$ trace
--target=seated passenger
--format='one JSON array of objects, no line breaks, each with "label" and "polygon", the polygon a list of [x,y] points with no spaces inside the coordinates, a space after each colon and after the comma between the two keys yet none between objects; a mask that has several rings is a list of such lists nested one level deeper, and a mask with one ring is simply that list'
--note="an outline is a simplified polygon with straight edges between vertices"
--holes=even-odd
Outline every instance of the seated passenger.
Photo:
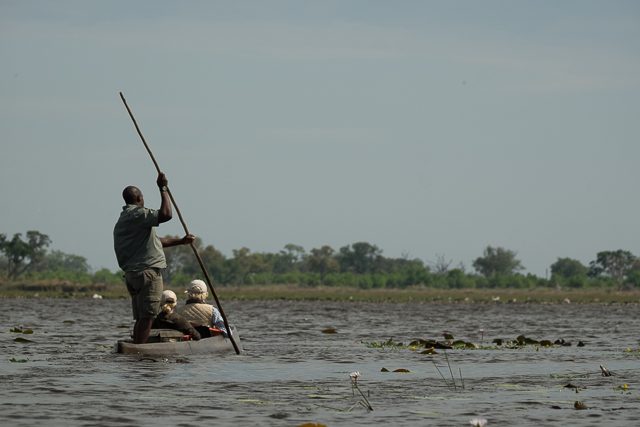
[{"label": "seated passenger", "polygon": [[201,280],[193,280],[185,293],[187,294],[187,300],[184,306],[178,308],[178,313],[182,316],[198,329],[204,337],[210,328],[215,328],[221,331],[224,336],[229,337],[225,327],[223,319],[218,309],[212,305],[207,303],[206,299],[208,295],[207,286],[205,282]]},{"label": "seated passenger", "polygon": [[191,324],[175,311],[177,300],[176,294],[170,290],[166,290],[162,292],[161,301],[161,310],[157,317],[153,321],[152,327],[158,329],[174,329],[191,336],[195,340],[201,340],[201,335]]}]

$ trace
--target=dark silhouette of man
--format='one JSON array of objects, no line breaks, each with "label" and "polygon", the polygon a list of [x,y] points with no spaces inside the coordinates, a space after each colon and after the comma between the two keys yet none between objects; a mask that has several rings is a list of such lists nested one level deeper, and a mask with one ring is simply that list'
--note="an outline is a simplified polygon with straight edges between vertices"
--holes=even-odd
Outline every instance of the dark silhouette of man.
[{"label": "dark silhouette of man", "polygon": [[153,321],[160,311],[160,303],[163,290],[162,270],[168,265],[162,248],[193,243],[195,236],[188,234],[181,238],[159,238],[154,230],[159,224],[169,221],[172,217],[172,208],[167,186],[168,181],[164,173],[160,172],[156,181],[161,193],[161,207],[155,210],[144,207],[144,198],[142,193],[136,186],[127,186],[122,193],[125,204],[113,231],[115,252],[119,266],[124,271],[126,285],[132,300],[132,310],[135,321],[133,332],[133,340],[135,344],[145,343],[148,339]]}]

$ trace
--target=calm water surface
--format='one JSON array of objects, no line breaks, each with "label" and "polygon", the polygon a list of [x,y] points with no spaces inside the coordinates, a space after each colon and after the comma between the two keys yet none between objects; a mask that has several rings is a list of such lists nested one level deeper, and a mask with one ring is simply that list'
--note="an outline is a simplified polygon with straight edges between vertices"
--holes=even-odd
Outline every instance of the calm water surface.
[{"label": "calm water surface", "polygon": [[[198,356],[148,359],[114,354],[114,343],[128,334],[131,324],[128,300],[0,299],[1,350],[0,424],[6,426],[58,425],[67,426],[247,425],[296,426],[306,422],[322,423],[328,426],[383,424],[405,426],[468,426],[470,418],[485,417],[489,426],[611,426],[640,425],[640,361],[637,305],[445,304],[380,304],[337,302],[227,302],[223,305],[231,323],[237,325],[245,351],[241,356],[206,357]],[[573,344],[568,347],[440,351],[432,356],[405,349],[373,348],[365,343],[393,340],[406,343],[417,338],[442,340],[442,331],[449,331],[457,338],[487,345],[495,338],[514,339],[520,333],[535,339],[564,340]],[[351,388],[349,373],[360,371],[360,389],[368,395],[373,412],[358,404],[363,398]],[[33,328],[33,336],[9,332],[13,327]],[[616,375],[601,377],[599,365],[604,365]],[[381,368],[406,369],[407,373],[381,372]],[[574,410],[576,400],[588,405],[586,410]],[[323,328],[336,328],[337,334],[323,334]],[[18,336],[32,341],[24,343],[14,341]],[[451,374],[456,378],[456,389],[451,385]]]}]

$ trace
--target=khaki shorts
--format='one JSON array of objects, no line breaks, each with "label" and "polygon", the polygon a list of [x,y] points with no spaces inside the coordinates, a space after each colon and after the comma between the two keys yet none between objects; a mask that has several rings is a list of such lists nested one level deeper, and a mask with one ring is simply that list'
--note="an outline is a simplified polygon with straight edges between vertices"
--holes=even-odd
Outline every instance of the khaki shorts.
[{"label": "khaki shorts", "polygon": [[151,268],[138,272],[129,272],[125,273],[125,280],[128,291],[132,299],[132,307],[133,317],[135,320],[149,318],[154,318],[160,313],[160,302],[163,289],[163,281],[161,273],[159,269]]}]

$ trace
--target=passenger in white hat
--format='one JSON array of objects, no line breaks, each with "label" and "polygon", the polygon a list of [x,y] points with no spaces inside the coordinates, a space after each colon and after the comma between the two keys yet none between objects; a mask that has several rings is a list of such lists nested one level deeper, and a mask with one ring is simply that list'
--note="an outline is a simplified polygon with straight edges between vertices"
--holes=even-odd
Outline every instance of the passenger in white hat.
[{"label": "passenger in white hat", "polygon": [[206,336],[206,334],[212,327],[214,331],[219,330],[224,336],[228,336],[223,319],[218,309],[212,305],[206,302],[208,295],[207,285],[203,280],[196,279],[191,282],[188,289],[184,292],[187,294],[187,300],[184,306],[178,308],[178,313],[181,315],[201,332],[202,336]]},{"label": "passenger in white hat", "polygon": [[161,297],[161,311],[153,322],[152,327],[158,329],[173,329],[178,330],[187,335],[189,335],[195,340],[200,340],[201,336],[199,332],[182,316],[178,314],[175,310],[177,303],[177,296],[172,290],[163,290]]}]

